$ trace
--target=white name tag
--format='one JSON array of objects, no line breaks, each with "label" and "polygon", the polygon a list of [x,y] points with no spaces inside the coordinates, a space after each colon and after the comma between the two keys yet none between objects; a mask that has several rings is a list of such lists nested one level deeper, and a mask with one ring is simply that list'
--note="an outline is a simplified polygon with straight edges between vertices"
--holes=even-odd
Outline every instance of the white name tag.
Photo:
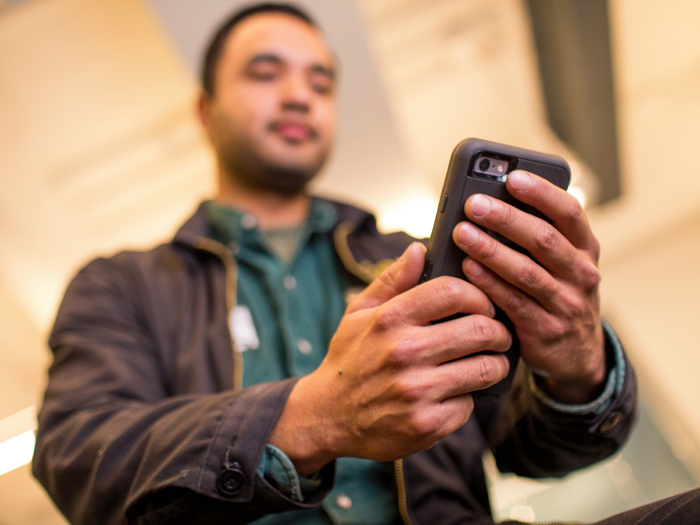
[{"label": "white name tag", "polygon": [[251,313],[247,306],[239,305],[234,308],[230,313],[229,320],[229,326],[233,341],[234,350],[238,352],[243,352],[249,350],[254,350],[258,349],[260,344]]}]

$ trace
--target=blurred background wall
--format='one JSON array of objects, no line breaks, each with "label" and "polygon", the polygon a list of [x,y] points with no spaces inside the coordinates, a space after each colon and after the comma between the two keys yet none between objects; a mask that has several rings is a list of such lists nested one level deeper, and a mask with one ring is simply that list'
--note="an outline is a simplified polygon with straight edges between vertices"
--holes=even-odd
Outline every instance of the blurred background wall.
[{"label": "blurred background wall", "polygon": [[[558,1],[560,12],[546,21],[547,1],[499,0],[306,0],[299,2],[318,18],[341,62],[340,142],[316,190],[375,210],[385,230],[401,229],[427,237],[450,152],[459,139],[474,136],[560,154],[570,160],[574,173],[574,194],[583,201],[602,247],[604,313],[620,333],[640,375],[643,405],[638,428],[623,452],[604,464],[558,482],[532,482],[498,474],[487,457],[496,516],[531,520],[569,519],[589,520],[695,486],[700,478],[700,351],[695,322],[700,313],[700,115],[700,3],[693,0],[608,0],[595,17],[580,7],[588,0]],[[199,52],[220,18],[244,2],[216,0],[0,0],[0,343],[0,525],[65,523],[29,473],[35,415],[50,358],[44,343],[67,280],[90,258],[126,247],[146,247],[167,238],[199,201],[213,193],[213,161],[194,117]],[[551,81],[570,79],[568,90],[581,101],[606,82],[604,61],[590,71],[591,42],[608,42],[610,111],[599,111],[589,127],[610,125],[613,161],[604,166],[560,120],[561,104],[553,103]],[[618,198],[609,198],[610,176],[616,177]],[[586,104],[606,104],[604,92]],[[552,52],[567,49],[557,61]]]}]

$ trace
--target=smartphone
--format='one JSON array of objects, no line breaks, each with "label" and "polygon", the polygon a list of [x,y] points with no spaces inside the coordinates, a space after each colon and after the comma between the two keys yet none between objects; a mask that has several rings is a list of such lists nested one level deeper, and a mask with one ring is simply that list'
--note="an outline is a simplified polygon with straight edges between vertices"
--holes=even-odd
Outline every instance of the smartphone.
[{"label": "smartphone", "polygon": [[[466,255],[453,241],[453,230],[458,223],[468,220],[464,212],[464,205],[470,196],[479,193],[498,199],[549,222],[548,218],[534,208],[519,201],[510,195],[505,186],[505,180],[510,172],[519,169],[533,173],[551,182],[562,189],[567,189],[571,178],[569,165],[561,157],[474,138],[469,138],[459,143],[452,152],[431,235],[427,247],[425,266],[420,283],[443,275],[466,279],[462,269],[462,263]],[[510,389],[520,356],[519,345],[512,323],[499,308],[495,318],[504,323],[513,336],[513,345],[507,353],[511,366],[508,377],[496,385],[473,393],[475,400],[494,402]],[[486,229],[486,233],[519,252],[529,255],[526,250],[496,232]]]}]

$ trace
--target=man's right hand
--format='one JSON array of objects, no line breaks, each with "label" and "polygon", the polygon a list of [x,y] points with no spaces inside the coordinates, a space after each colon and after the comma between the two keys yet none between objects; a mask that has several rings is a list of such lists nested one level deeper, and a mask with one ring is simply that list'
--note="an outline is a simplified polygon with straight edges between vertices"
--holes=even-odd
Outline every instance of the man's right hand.
[{"label": "man's right hand", "polygon": [[[404,254],[350,303],[320,367],[297,382],[270,437],[270,443],[284,451],[294,463],[300,476],[310,475],[335,458],[350,456],[382,461],[398,459],[429,448],[467,422],[474,406],[470,392],[488,387],[502,380],[508,374],[508,359],[503,355],[471,355],[486,350],[505,352],[513,341],[505,327],[493,318],[496,310],[483,292],[466,281],[450,277],[440,277],[417,286],[424,265],[425,249],[421,243],[413,243]],[[472,314],[442,323],[430,323],[457,313]]]}]

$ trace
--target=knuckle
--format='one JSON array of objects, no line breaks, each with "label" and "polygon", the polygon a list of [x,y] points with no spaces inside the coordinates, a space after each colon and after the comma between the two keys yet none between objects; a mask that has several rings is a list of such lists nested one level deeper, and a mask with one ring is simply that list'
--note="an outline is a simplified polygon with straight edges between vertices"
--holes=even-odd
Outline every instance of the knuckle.
[{"label": "knuckle", "polygon": [[464,291],[464,283],[461,279],[446,277],[439,279],[439,290],[441,294],[446,298],[451,299],[455,297],[459,297]]},{"label": "knuckle", "polygon": [[468,394],[460,396],[459,402],[454,404],[447,413],[442,416],[445,423],[437,432],[435,437],[439,440],[454,432],[466,424],[473,412],[474,408],[474,404],[473,397]]},{"label": "knuckle", "polygon": [[480,276],[479,289],[484,292],[486,292],[495,288],[498,282],[497,278],[492,272],[484,271]]},{"label": "knuckle", "polygon": [[463,421],[462,425],[467,422],[473,412],[475,406],[473,397],[471,395],[462,396],[464,401],[463,408]]},{"label": "knuckle", "polygon": [[495,338],[496,332],[495,328],[493,325],[493,321],[482,316],[477,315],[470,316],[471,322],[472,336],[476,339],[485,342],[490,342]]},{"label": "knuckle", "polygon": [[568,334],[568,331],[566,327],[563,323],[555,323],[551,329],[551,334],[554,341],[560,341],[566,338]]},{"label": "knuckle", "polygon": [[391,265],[383,271],[380,274],[377,278],[379,281],[388,287],[396,289],[397,287],[397,280],[395,274],[396,270],[395,265]]},{"label": "knuckle", "polygon": [[541,221],[538,225],[535,240],[537,246],[544,251],[551,251],[558,247],[560,240],[559,232],[551,225],[545,221]]},{"label": "knuckle", "polygon": [[503,227],[507,229],[511,228],[516,224],[517,220],[517,214],[515,208],[511,206],[507,205],[501,205],[500,222]]},{"label": "knuckle", "polygon": [[440,420],[434,416],[431,411],[425,409],[414,413],[410,416],[409,425],[413,437],[420,439],[425,439],[433,436],[440,431]]},{"label": "knuckle", "polygon": [[498,256],[499,252],[499,243],[497,242],[489,236],[484,236],[485,241],[485,245],[483,248],[483,259],[486,261],[492,261]]},{"label": "knuckle", "polygon": [[[453,418],[445,420],[441,426],[435,429],[434,433],[431,436],[434,440],[436,442],[444,438],[459,428],[464,424],[461,420],[461,417],[453,417]],[[431,446],[435,444],[433,443]]]},{"label": "knuckle", "polygon": [[568,318],[574,318],[578,317],[585,307],[583,298],[576,294],[570,293],[563,296],[561,300],[563,306],[563,310]]},{"label": "knuckle", "polygon": [[394,342],[391,346],[388,353],[390,362],[397,368],[402,368],[415,362],[420,349],[418,344],[414,340],[406,339],[402,339]]},{"label": "knuckle", "polygon": [[503,300],[506,310],[512,311],[516,311],[522,309],[525,305],[525,298],[523,293],[517,290],[515,290],[510,293],[506,294]]},{"label": "knuckle", "polygon": [[374,325],[381,331],[385,331],[395,327],[399,323],[400,313],[394,305],[389,305],[385,304],[375,309],[374,316]]},{"label": "knuckle", "polygon": [[598,261],[600,257],[601,249],[599,241],[594,237],[593,237],[591,241],[590,251],[595,261]]},{"label": "knuckle", "polygon": [[584,210],[582,206],[578,200],[574,198],[570,199],[570,207],[567,213],[568,220],[572,223],[577,223],[584,219]]},{"label": "knuckle", "polygon": [[581,278],[583,285],[587,291],[591,292],[597,290],[601,281],[601,276],[598,268],[595,265],[591,264],[583,267],[580,272]]},{"label": "knuckle", "polygon": [[479,375],[478,379],[481,385],[489,385],[497,380],[499,375],[498,371],[493,361],[493,358],[489,358],[489,356],[483,356],[479,359],[478,372]]},{"label": "knuckle", "polygon": [[415,381],[410,379],[408,379],[401,381],[397,382],[397,386],[400,396],[404,401],[411,402],[415,402],[421,400],[424,390],[423,386]]},{"label": "knuckle", "polygon": [[518,273],[519,282],[523,284],[526,288],[541,288],[539,273],[531,261],[528,260],[523,264]]},{"label": "knuckle", "polygon": [[456,306],[461,303],[461,299],[466,292],[465,287],[466,283],[460,279],[447,277],[442,277],[436,280],[436,295],[442,303],[451,306]]},{"label": "knuckle", "polygon": [[356,296],[351,299],[348,302],[345,309],[345,314],[347,315],[356,311],[360,309],[359,306],[361,303],[361,299]]},{"label": "knuckle", "polygon": [[567,334],[567,329],[565,323],[558,320],[552,320],[546,324],[546,339],[550,341],[558,341],[563,339]]}]

